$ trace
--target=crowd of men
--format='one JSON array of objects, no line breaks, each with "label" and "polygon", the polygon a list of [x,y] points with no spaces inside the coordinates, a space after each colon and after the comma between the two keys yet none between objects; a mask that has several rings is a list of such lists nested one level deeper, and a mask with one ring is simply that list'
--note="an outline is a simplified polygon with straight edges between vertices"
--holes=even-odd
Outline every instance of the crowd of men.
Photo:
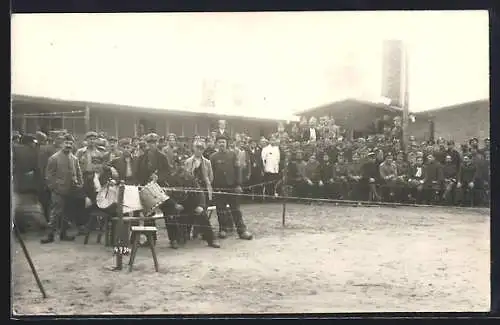
[{"label": "crowd of men", "polygon": [[[409,136],[403,149],[401,121],[397,116],[393,121],[386,116],[376,125],[373,134],[351,139],[332,117],[302,119],[300,123],[289,125],[279,124],[276,131],[267,138],[253,139],[245,134],[229,134],[225,121],[221,120],[208,137],[196,136],[181,142],[175,134],[169,134],[165,137],[152,133],[140,137],[119,139],[90,131],[77,143],[71,133],[24,135],[14,134],[14,189],[17,193],[36,192],[49,224],[49,233],[42,243],[53,243],[55,234],[59,232],[61,240],[74,240],[66,232],[64,216],[72,214],[76,224],[83,229],[88,225],[90,212],[96,208],[96,194],[110,179],[123,180],[126,184],[142,186],[153,180],[162,186],[198,188],[197,194],[179,198],[174,195],[160,207],[166,219],[167,230],[172,248],[177,248],[184,235],[179,225],[188,224],[199,226],[203,237],[211,247],[219,247],[207,216],[207,205],[216,204],[219,226],[218,238],[226,238],[235,228],[241,239],[252,239],[252,234],[247,230],[239,206],[242,196],[261,201],[269,201],[287,195],[290,199],[315,198],[363,201],[367,200],[472,206],[489,204],[490,172],[489,139],[479,140],[474,138],[458,147],[451,138],[417,143],[414,137]],[[171,219],[176,215],[183,215],[184,219]]]}]

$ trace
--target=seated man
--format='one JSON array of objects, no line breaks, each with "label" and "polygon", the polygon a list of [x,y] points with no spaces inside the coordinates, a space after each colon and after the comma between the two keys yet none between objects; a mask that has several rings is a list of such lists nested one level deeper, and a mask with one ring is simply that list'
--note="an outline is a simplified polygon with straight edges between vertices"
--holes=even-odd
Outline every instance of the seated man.
[{"label": "seated man", "polygon": [[295,154],[295,158],[292,164],[292,166],[289,170],[289,183],[293,185],[295,194],[296,196],[301,197],[305,196],[307,192],[307,188],[305,170],[306,163],[303,158],[303,152],[299,149]]},{"label": "seated man", "polygon": [[334,164],[333,169],[332,177],[334,182],[333,185],[334,191],[334,195],[335,199],[343,200],[348,198],[349,191],[348,180],[348,165],[342,153],[337,156],[337,162]]},{"label": "seated man", "polygon": [[475,176],[477,172],[477,166],[473,163],[471,154],[465,154],[459,171],[457,185],[456,184],[457,192],[457,201],[463,206],[474,205],[474,192],[476,188],[475,180]]},{"label": "seated man", "polygon": [[455,195],[458,175],[458,171],[457,164],[453,160],[452,156],[450,154],[446,154],[444,163],[443,167],[444,189],[442,197],[443,202],[447,205],[452,205],[455,201]]},{"label": "seated man", "polygon": [[376,158],[375,153],[371,152],[367,156],[367,161],[363,164],[362,169],[362,180],[366,190],[362,192],[369,194],[367,200],[376,200],[378,201],[382,199],[378,192],[377,186],[380,182],[380,178],[379,167],[376,162]]},{"label": "seated man", "polygon": [[316,159],[316,154],[311,154],[308,161],[306,164],[305,168],[306,196],[310,198],[314,198],[319,197],[321,180],[320,175],[320,163]]},{"label": "seated man", "polygon": [[441,195],[442,188],[443,182],[443,169],[441,164],[436,160],[434,155],[432,153],[427,155],[427,159],[425,176],[425,194],[424,192],[425,201],[430,204],[436,204],[439,199]]},{"label": "seated man", "polygon": [[352,157],[352,163],[348,167],[348,180],[349,190],[350,194],[349,199],[354,200],[363,200],[363,188],[361,180],[362,180],[362,164],[360,160],[360,156],[359,153],[355,152]]},{"label": "seated man", "polygon": [[320,184],[322,188],[321,195],[324,199],[330,198],[333,192],[333,185],[334,181],[333,176],[333,165],[328,154],[324,153],[320,168],[320,174],[321,182]]},{"label": "seated man", "polygon": [[410,167],[408,176],[409,196],[410,200],[412,200],[418,203],[421,203],[423,199],[423,194],[425,175],[425,169],[423,163],[423,157],[418,156],[414,165]]},{"label": "seated man", "polygon": [[382,194],[382,198],[387,201],[393,201],[395,194],[396,181],[398,176],[397,171],[397,167],[393,160],[392,154],[388,153],[385,158],[384,162],[381,163],[379,167],[380,176],[383,183]]},{"label": "seated man", "polygon": [[407,184],[409,168],[410,168],[409,163],[405,159],[404,151],[399,151],[396,157],[397,177],[395,181],[395,200],[398,202],[406,202],[408,198],[408,193]]}]

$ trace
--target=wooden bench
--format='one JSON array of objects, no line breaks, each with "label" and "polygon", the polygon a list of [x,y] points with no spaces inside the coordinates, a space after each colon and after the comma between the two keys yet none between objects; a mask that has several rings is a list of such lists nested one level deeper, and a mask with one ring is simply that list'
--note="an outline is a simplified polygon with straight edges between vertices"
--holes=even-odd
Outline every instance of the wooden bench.
[{"label": "wooden bench", "polygon": [[155,271],[158,272],[159,270],[159,266],[154,244],[153,235],[157,233],[157,228],[152,226],[131,226],[131,242],[132,246],[131,253],[129,260],[129,272],[133,271],[132,270],[133,266],[139,245],[139,240],[141,235],[145,235],[149,244],[153,259],[154,263]]}]

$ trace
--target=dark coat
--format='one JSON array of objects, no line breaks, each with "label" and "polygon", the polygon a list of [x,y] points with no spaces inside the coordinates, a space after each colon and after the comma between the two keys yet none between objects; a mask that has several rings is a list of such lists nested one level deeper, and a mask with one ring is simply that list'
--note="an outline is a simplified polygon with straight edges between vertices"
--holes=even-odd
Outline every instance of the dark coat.
[{"label": "dark coat", "polygon": [[[64,195],[75,189],[72,179],[73,176],[75,176],[78,185],[83,185],[83,179],[78,158],[70,152],[67,157],[62,150],[57,152],[49,158],[46,170],[46,180],[48,188],[52,191]],[[72,175],[72,171],[68,168],[68,158],[69,160],[69,164],[71,164],[76,175]]]},{"label": "dark coat", "polygon": [[409,179],[420,180],[424,180],[426,177],[426,170],[425,166],[421,166],[422,170],[421,176],[420,177],[416,176],[418,166],[414,165],[409,167],[408,176]]},{"label": "dark coat", "polygon": [[[127,164],[125,157],[121,156],[109,162],[109,166],[114,168],[117,172],[119,177],[119,180],[126,180]],[[133,183],[137,182],[136,175],[137,177],[138,168],[137,163],[138,159],[131,156],[130,160],[132,172],[132,175],[131,179]]]},{"label": "dark coat", "polygon": [[213,184],[215,188],[226,188],[241,185],[241,176],[240,169],[238,165],[238,160],[236,154],[232,151],[228,150],[224,152],[219,151],[213,154],[210,158],[211,164],[213,169],[214,179]]},{"label": "dark coat", "polygon": [[156,170],[158,178],[157,182],[160,186],[164,186],[168,185],[168,181],[171,176],[173,172],[166,156],[161,151],[156,150],[152,152],[148,152],[136,158],[137,163],[136,164],[137,168],[136,179],[139,185],[146,185],[151,179],[151,177]]},{"label": "dark coat", "polygon": [[444,179],[443,174],[443,169],[441,164],[437,161],[433,161],[432,163],[428,163],[425,167],[425,183],[431,183],[433,182],[442,183]]},{"label": "dark coat", "polygon": [[13,146],[13,163],[14,191],[21,193],[34,191],[38,190],[43,183],[43,178],[41,178],[42,173],[40,172],[38,164],[38,156],[37,149],[27,145],[17,144]]},{"label": "dark coat", "polygon": [[475,164],[471,163],[467,165],[462,163],[459,171],[458,180],[463,184],[467,184],[474,181],[476,176],[477,167]]},{"label": "dark coat", "polygon": [[40,176],[42,180],[45,180],[45,172],[48,161],[49,158],[59,150],[53,145],[52,144],[48,145],[41,145],[38,151],[38,167],[40,172]]},{"label": "dark coat", "polygon": [[376,181],[380,180],[379,166],[376,162],[368,161],[362,165],[362,178],[366,180],[370,178],[374,178]]},{"label": "dark coat", "polygon": [[[311,134],[310,133],[310,128],[308,127],[309,128],[305,128],[302,133],[302,141],[310,141]],[[320,132],[318,128],[315,128],[316,132],[316,140],[319,140],[320,138]]]}]

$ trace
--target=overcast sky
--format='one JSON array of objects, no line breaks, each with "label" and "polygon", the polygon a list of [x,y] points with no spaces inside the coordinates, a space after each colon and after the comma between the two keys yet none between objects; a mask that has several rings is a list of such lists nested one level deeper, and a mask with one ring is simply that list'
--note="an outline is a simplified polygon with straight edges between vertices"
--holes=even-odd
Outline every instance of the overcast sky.
[{"label": "overcast sky", "polygon": [[[489,98],[489,54],[488,15],[486,11],[426,12],[333,12],[161,14],[26,14],[13,16],[12,31],[12,92],[18,94],[163,108],[200,110],[203,81],[219,80],[219,88],[215,111],[224,112],[233,109],[231,89],[237,88],[243,103],[239,109],[248,114],[268,117],[287,114],[348,96],[377,97],[381,91],[382,39],[401,39],[407,43],[410,59],[410,110],[419,111],[471,100]],[[359,78],[347,76],[344,66],[355,66]]]}]

